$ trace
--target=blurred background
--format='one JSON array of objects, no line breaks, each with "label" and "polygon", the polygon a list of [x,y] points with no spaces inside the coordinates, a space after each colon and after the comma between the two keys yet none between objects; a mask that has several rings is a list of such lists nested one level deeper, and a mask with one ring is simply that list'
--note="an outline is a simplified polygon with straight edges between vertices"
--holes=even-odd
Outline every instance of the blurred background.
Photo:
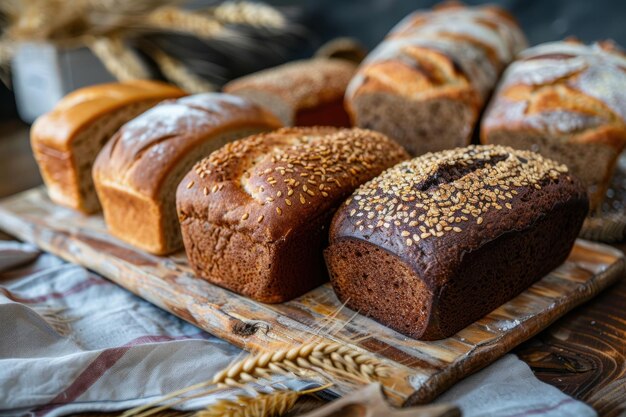
[{"label": "blurred background", "polygon": [[[432,7],[437,1],[413,0],[274,0],[264,4],[200,0],[186,1],[147,0],[0,0],[0,119],[0,197],[36,185],[40,180],[28,146],[28,125],[36,117],[49,109],[66,93],[85,85],[140,75],[168,79],[193,92],[217,89],[230,79],[291,60],[311,56],[322,44],[338,37],[350,37],[359,42],[364,50],[372,49],[398,21],[413,10]],[[585,42],[611,38],[621,45],[626,45],[626,0],[513,0],[469,1],[465,4],[496,3],[510,11],[519,21],[531,44],[574,36]]]}]

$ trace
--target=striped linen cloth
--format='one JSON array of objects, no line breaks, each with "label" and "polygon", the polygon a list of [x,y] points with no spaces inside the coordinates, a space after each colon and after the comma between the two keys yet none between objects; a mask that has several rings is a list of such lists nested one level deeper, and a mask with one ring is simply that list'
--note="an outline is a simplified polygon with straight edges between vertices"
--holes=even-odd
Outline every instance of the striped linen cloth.
[{"label": "striped linen cloth", "polygon": [[[56,416],[93,411],[107,412],[127,409],[156,399],[162,395],[211,378],[217,372],[242,355],[241,350],[195,327],[144,301],[105,279],[79,266],[67,263],[52,255],[40,253],[34,246],[16,242],[0,241],[0,416]],[[527,366],[513,355],[508,355],[486,369],[466,379],[444,394],[438,401],[453,402],[460,406],[465,416],[580,416],[584,417],[597,415],[590,407],[537,380]],[[197,409],[217,400],[218,396],[212,395],[186,403],[186,409]],[[295,390],[309,386],[304,381],[278,381]],[[234,392],[222,394],[232,396]]]}]

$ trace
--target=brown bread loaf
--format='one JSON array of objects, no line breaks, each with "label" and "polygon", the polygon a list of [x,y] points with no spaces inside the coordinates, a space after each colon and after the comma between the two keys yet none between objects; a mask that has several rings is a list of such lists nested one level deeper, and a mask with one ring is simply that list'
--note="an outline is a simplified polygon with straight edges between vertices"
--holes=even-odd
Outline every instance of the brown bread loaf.
[{"label": "brown bread loaf", "polygon": [[180,184],[177,191],[177,208],[187,255],[197,275],[213,283],[262,302],[279,303],[296,297],[326,281],[327,277],[322,252],[327,243],[328,227],[335,210],[356,187],[409,156],[401,147],[381,134],[367,130],[320,127],[316,128],[286,128],[270,133],[249,137],[229,144],[197,163]]},{"label": "brown bread loaf", "polygon": [[437,7],[431,11],[418,11],[408,16],[393,29],[382,43],[369,54],[350,83],[346,95],[347,108],[356,126],[377,130],[396,140],[414,155],[468,145],[479,114],[501,71],[525,45],[524,36],[512,17],[496,6],[467,7],[456,3]]},{"label": "brown bread loaf", "polygon": [[87,213],[97,212],[100,208],[91,176],[91,167],[99,151],[110,137],[126,122],[164,99],[182,97],[185,93],[177,87],[154,81],[140,80],[127,82],[103,84],[87,87],[74,91],[63,98],[52,111],[38,118],[31,129],[31,145],[42,176],[50,197],[54,202]]},{"label": "brown bread loaf", "polygon": [[98,195],[102,204],[106,224],[111,234],[133,245],[155,254],[165,254],[181,248],[182,243],[175,205],[176,187],[193,164],[227,142],[254,133],[271,130],[280,127],[280,123],[274,116],[248,101],[238,97],[222,94],[204,93],[162,103],[123,126],[106,145],[96,159],[93,170],[93,175]]},{"label": "brown bread loaf", "polygon": [[292,62],[245,76],[230,82],[223,87],[225,92],[247,98],[273,112],[285,126],[309,126],[322,125],[342,127],[350,127],[350,120],[343,106],[344,94],[347,86],[357,67],[355,63],[341,59],[316,58]]},{"label": "brown bread loaf", "polygon": [[600,205],[612,176],[617,159],[626,145],[626,54],[610,41],[601,42],[588,46],[573,40],[541,44],[522,52],[519,57],[507,70],[482,122],[481,129],[481,139],[483,143],[501,144],[519,149],[529,149],[567,165],[572,172],[583,181],[588,190],[592,208]]},{"label": "brown bread loaf", "polygon": [[330,229],[330,246],[324,251],[332,284],[340,300],[349,307],[411,337],[429,340],[447,338],[515,296],[563,262],[569,254],[588,209],[588,200],[583,186],[569,174],[566,167],[532,152],[497,146],[472,146],[426,155],[397,165],[360,187],[337,211]]}]

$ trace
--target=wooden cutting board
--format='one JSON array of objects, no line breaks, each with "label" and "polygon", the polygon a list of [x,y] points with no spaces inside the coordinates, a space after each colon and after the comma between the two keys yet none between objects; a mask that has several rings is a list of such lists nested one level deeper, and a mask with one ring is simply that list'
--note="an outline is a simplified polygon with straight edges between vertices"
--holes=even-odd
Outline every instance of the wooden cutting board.
[{"label": "wooden cutting board", "polygon": [[[132,248],[108,235],[100,215],[86,217],[51,203],[43,188],[36,188],[0,201],[0,229],[74,263],[80,264],[99,273],[145,299],[197,326],[244,349],[273,349],[279,346],[300,344],[316,334],[323,339],[342,342],[356,349],[370,352],[395,369],[383,382],[391,400],[397,404],[415,404],[429,401],[459,380],[485,366],[546,327],[569,310],[591,298],[620,278],[625,268],[624,254],[611,247],[579,240],[565,263],[518,296],[452,337],[441,341],[422,342],[408,338],[376,322],[342,307],[328,283],[292,301],[277,305],[265,305],[212,285],[194,276],[183,252],[169,257],[153,256]],[[346,393],[350,388],[339,381],[331,388],[339,395]]]}]

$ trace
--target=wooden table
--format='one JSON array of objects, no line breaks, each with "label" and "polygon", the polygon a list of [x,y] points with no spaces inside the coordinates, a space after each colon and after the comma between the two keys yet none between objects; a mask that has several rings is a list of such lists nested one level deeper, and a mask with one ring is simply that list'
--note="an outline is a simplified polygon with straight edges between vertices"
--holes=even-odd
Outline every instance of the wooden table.
[{"label": "wooden table", "polygon": [[[618,416],[626,411],[626,278],[587,304],[571,312],[548,329],[513,351],[532,368],[538,378],[593,406],[601,416]],[[0,189],[0,198],[33,187],[41,182],[38,172],[30,151],[27,126],[18,121],[0,122]],[[626,252],[626,243],[614,245]]]}]

